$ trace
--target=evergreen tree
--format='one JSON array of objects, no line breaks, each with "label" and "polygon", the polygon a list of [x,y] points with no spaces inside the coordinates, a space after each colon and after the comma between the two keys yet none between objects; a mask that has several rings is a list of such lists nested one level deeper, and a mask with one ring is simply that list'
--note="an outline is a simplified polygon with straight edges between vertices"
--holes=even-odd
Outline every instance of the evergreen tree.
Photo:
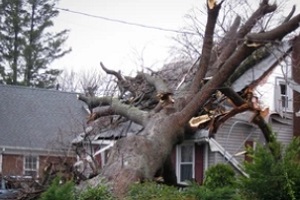
[{"label": "evergreen tree", "polygon": [[[11,42],[7,45],[2,45],[5,47],[5,51],[1,51],[0,70],[2,81],[7,84],[20,84],[28,86],[41,87],[45,88],[53,86],[53,83],[58,75],[60,74],[60,70],[54,69],[49,69],[49,66],[54,60],[63,56],[67,53],[71,51],[71,49],[64,49],[63,45],[67,39],[68,30],[64,30],[57,33],[50,32],[49,28],[53,26],[53,18],[57,16],[59,13],[55,8],[56,0],[14,0],[12,1],[6,0],[1,2],[1,21],[5,21],[0,31],[1,43],[6,43],[5,37],[11,37]],[[12,32],[14,33],[15,37],[12,37]],[[12,21],[15,23],[10,23]]]},{"label": "evergreen tree", "polygon": [[17,84],[17,80],[19,77],[21,70],[21,62],[20,60],[22,49],[24,46],[24,41],[22,37],[22,33],[25,25],[26,12],[24,9],[24,5],[22,0],[2,0],[0,7],[0,17],[1,21],[0,26],[0,41],[1,45],[0,50],[0,74],[1,76],[0,81],[9,84]]}]

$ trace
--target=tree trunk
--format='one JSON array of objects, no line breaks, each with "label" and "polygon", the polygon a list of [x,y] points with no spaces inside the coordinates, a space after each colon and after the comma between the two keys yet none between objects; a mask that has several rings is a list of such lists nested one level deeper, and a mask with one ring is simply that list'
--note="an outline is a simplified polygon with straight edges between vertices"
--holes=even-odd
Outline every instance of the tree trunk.
[{"label": "tree trunk", "polygon": [[149,118],[149,122],[143,131],[137,136],[130,136],[119,140],[116,146],[110,154],[109,162],[106,164],[100,176],[106,177],[109,181],[113,181],[113,191],[117,196],[122,197],[126,192],[131,183],[147,180],[151,180],[164,164],[171,152],[174,146],[183,136],[182,128],[176,125],[175,119],[158,113]]}]

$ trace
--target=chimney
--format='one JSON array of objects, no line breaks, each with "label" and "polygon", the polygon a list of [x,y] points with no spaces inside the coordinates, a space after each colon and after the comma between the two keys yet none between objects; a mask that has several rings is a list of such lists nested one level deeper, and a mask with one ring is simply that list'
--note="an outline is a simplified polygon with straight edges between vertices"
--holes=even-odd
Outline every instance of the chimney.
[{"label": "chimney", "polygon": [[[300,85],[300,35],[298,35],[293,42],[294,42],[293,46],[292,57],[292,78],[295,82],[296,83]],[[300,115],[299,117],[300,109],[300,93],[299,93],[294,90],[293,91],[293,132],[294,136],[300,136]]]}]

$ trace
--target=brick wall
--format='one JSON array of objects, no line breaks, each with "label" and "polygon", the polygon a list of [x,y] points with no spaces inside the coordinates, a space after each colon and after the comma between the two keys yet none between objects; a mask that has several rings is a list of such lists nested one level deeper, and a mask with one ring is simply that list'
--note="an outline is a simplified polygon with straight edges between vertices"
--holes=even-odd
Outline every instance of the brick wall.
[{"label": "brick wall", "polygon": [[[2,174],[5,176],[23,176],[23,172],[24,156],[22,155],[7,155],[3,154],[2,167]],[[70,168],[73,164],[75,162],[75,158],[70,157],[66,158],[65,157],[45,156],[39,156],[39,177],[43,177],[43,171],[50,163],[54,164],[52,169],[57,170],[64,170],[63,167],[70,169]],[[66,162],[68,165],[67,167],[65,164]]]}]

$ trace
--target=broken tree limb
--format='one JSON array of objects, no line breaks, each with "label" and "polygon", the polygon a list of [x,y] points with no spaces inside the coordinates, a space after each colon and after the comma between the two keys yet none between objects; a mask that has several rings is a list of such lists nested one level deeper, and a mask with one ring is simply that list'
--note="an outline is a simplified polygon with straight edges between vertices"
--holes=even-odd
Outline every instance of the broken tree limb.
[{"label": "broken tree limb", "polygon": [[195,115],[198,109],[202,107],[215,91],[220,88],[227,79],[235,70],[243,60],[249,56],[256,48],[247,47],[246,45],[242,44],[241,44],[237,51],[235,51],[231,57],[226,61],[221,69],[214,75],[212,79],[205,84],[198,93],[196,93],[188,103],[182,110],[180,113],[177,113],[180,117],[177,118],[181,119],[177,122],[183,126]]},{"label": "broken tree limb", "polygon": [[[207,21],[204,36],[203,46],[200,59],[199,66],[190,89],[191,93],[195,93],[199,91],[202,82],[201,81],[205,76],[206,75],[210,60],[212,48],[213,46],[213,36],[218,16],[223,1],[222,1],[218,4],[217,5],[215,1],[211,4],[215,5],[208,9]],[[207,1],[207,5],[209,5],[211,1]]]},{"label": "broken tree limb", "polygon": [[78,95],[78,99],[86,103],[89,107],[94,108],[98,106],[107,106],[107,105],[111,106],[111,107],[115,114],[121,115],[128,118],[129,119],[136,123],[141,125],[145,125],[147,120],[148,114],[148,113],[130,105],[123,104],[121,101],[116,98],[110,97],[86,97],[82,95]]},{"label": "broken tree limb", "polygon": [[[257,115],[252,119],[253,123],[257,125],[261,130],[263,134],[266,141],[269,142],[273,141],[274,137],[273,131],[271,130],[269,126],[261,115]],[[247,102],[231,88],[229,87],[222,87],[220,90],[223,94],[227,96],[236,106],[241,106],[246,104]]]}]

